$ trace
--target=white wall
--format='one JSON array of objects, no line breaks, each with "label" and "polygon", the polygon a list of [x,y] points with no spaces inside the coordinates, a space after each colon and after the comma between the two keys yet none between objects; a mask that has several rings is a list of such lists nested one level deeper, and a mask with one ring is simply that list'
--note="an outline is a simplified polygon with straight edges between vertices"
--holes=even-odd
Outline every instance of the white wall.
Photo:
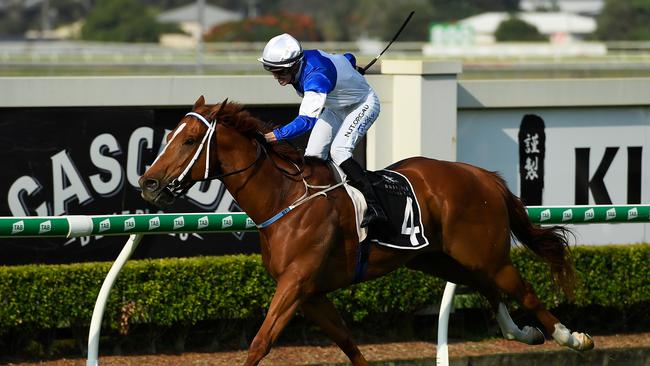
[{"label": "white wall", "polygon": [[377,122],[370,131],[367,161],[368,168],[379,169],[405,158],[419,155],[448,160],[456,160],[456,121],[457,75],[463,70],[459,62],[429,62],[417,60],[384,60],[381,71],[384,78],[392,79],[391,105],[382,105],[381,117],[386,118]]},{"label": "white wall", "polygon": [[[543,200],[542,205],[575,205],[576,165],[576,148],[590,148],[589,175],[591,179],[601,163],[606,148],[619,148],[603,179],[604,184],[613,204],[621,205],[627,204],[629,159],[627,147],[642,147],[641,164],[641,204],[650,204],[650,87],[650,79],[596,79],[590,80],[527,80],[505,81],[464,81],[459,84],[458,141],[458,160],[501,172],[513,193],[520,194],[517,135],[524,114],[536,114],[544,120],[546,128],[546,151]],[[591,224],[575,226],[579,243],[604,244],[615,243],[650,242],[650,224]],[[593,192],[589,191],[589,204],[594,204]]]}]

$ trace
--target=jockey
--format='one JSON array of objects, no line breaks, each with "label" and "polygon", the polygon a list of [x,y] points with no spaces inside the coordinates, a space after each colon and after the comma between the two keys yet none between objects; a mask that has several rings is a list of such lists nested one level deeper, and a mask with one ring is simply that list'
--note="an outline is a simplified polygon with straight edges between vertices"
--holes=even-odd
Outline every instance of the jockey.
[{"label": "jockey", "polygon": [[294,37],[285,33],[271,39],[265,47],[262,56],[259,60],[267,71],[271,72],[281,86],[291,84],[302,98],[298,116],[286,125],[266,134],[266,141],[271,142],[292,138],[312,130],[304,156],[313,156],[326,160],[328,157],[344,171],[353,186],[363,193],[369,206],[361,227],[388,220],[363,169],[352,157],[354,148],[377,118],[380,110],[380,105],[378,97],[358,70],[355,57],[349,53],[342,55],[329,54],[319,50],[303,50],[300,44]]}]

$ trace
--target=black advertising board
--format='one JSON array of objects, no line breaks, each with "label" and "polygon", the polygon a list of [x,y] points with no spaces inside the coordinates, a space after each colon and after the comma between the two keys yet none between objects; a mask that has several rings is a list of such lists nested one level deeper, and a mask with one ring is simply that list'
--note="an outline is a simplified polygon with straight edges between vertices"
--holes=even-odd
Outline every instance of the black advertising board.
[{"label": "black advertising board", "polygon": [[[174,108],[126,107],[24,108],[0,108],[0,125],[3,131],[0,138],[3,172],[0,181],[0,216],[45,216],[155,213],[163,212],[146,203],[140,196],[136,181],[159,152],[164,137],[189,110],[191,106]],[[128,237],[126,236],[75,238],[2,239],[1,264],[56,263],[114,260]],[[158,258],[259,252],[258,233],[147,235],[132,258]],[[179,200],[164,212],[213,212],[240,211],[218,180],[195,186],[184,200]],[[272,123],[284,123],[291,120],[297,111],[294,107],[275,108],[248,108],[252,114]]]}]

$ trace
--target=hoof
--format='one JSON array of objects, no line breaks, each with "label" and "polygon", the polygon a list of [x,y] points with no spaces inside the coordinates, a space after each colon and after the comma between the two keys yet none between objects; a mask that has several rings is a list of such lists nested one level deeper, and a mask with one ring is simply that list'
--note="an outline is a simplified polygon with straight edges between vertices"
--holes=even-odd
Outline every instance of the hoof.
[{"label": "hoof", "polygon": [[545,337],[541,330],[540,329],[536,327],[524,326],[523,330],[524,334],[526,334],[525,338],[527,341],[526,343],[530,345],[537,345],[544,344],[545,342]]},{"label": "hoof", "polygon": [[573,332],[572,334],[565,326],[560,323],[555,323],[555,330],[552,335],[552,336],[559,345],[566,346],[574,350],[579,351],[586,351],[590,350],[594,348],[594,343],[592,337],[585,333]]},{"label": "hoof", "polygon": [[585,333],[583,333],[573,332],[572,335],[579,343],[577,347],[575,349],[579,351],[587,351],[593,349],[595,346],[594,342],[591,336]]}]

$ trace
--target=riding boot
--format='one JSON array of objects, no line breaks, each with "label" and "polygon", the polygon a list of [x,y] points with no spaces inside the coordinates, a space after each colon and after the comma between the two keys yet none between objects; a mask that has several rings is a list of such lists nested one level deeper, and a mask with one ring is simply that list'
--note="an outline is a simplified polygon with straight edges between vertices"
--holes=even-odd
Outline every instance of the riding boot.
[{"label": "riding boot", "polygon": [[353,158],[350,158],[340,164],[340,166],[345,173],[351,185],[361,191],[366,200],[368,208],[361,224],[362,227],[370,226],[368,225],[389,221],[386,215],[364,170]]}]

